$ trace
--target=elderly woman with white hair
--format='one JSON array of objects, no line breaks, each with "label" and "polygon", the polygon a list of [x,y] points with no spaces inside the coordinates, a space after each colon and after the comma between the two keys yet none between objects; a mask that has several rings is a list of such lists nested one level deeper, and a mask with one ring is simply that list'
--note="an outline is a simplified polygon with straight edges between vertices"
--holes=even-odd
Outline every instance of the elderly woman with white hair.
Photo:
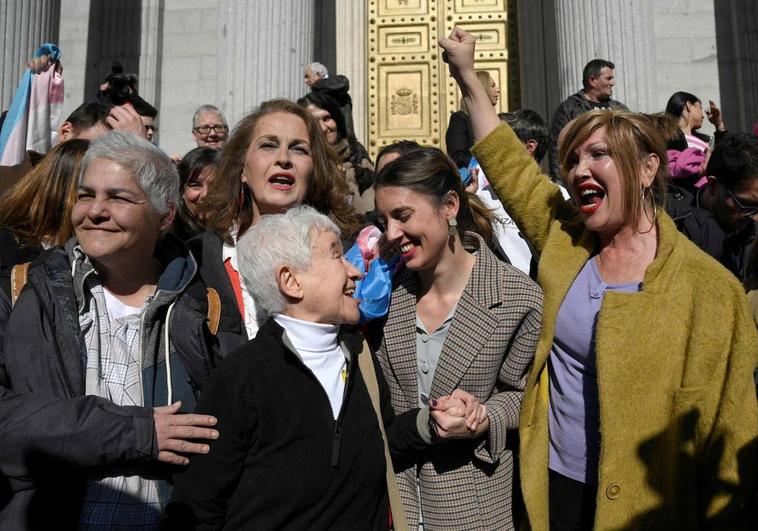
[{"label": "elderly woman with white hair", "polygon": [[[443,427],[443,436],[468,437],[483,419],[483,409],[476,403],[466,412],[454,398],[441,398],[430,408],[417,408],[394,417],[386,384],[359,334],[339,325],[359,322],[358,300],[352,296],[361,274],[344,259],[339,230],[332,220],[309,207],[297,207],[284,214],[266,215],[237,242],[242,276],[257,303],[273,316],[262,326],[255,338],[228,355],[205,386],[197,411],[218,417],[219,439],[209,442],[210,453],[193,457],[187,470],[177,476],[175,494],[168,512],[173,529],[251,528],[255,529],[388,529],[388,486],[392,489],[392,474],[387,475],[385,452],[375,407],[381,410],[389,451],[394,460],[415,456],[432,442],[429,419]],[[397,521],[401,508],[392,512]]]},{"label": "elderly woman with white hair", "polygon": [[102,529],[126,528],[159,529],[168,486],[169,464],[186,464],[187,454],[207,452],[207,444],[192,441],[217,437],[214,418],[207,415],[178,414],[181,405],[192,410],[196,389],[208,372],[209,360],[185,358],[173,345],[173,337],[187,335],[188,327],[202,327],[204,323],[182,320],[184,293],[198,266],[182,243],[165,233],[173,219],[179,197],[179,179],[171,162],[155,145],[129,134],[115,131],[92,143],[83,159],[76,201],[71,215],[75,236],[63,246],[48,249],[29,268],[27,282],[7,321],[0,375],[0,472],[9,481],[0,517],[0,529],[48,528],[50,514],[55,515],[57,528]]}]

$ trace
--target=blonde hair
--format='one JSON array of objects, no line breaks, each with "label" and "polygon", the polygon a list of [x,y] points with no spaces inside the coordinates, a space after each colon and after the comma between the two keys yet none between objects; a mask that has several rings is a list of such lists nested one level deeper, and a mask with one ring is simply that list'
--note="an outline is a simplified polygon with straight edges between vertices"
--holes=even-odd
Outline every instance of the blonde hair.
[{"label": "blonde hair", "polygon": [[[487,94],[489,94],[490,82],[494,80],[491,75],[488,71],[484,70],[477,70],[476,75],[477,79]],[[464,99],[461,97],[460,104],[460,110],[464,112],[468,113],[465,103]]]},{"label": "blonde hair", "polygon": [[604,140],[608,147],[608,154],[617,166],[623,192],[623,216],[625,224],[634,227],[638,226],[643,205],[642,201],[643,187],[640,171],[640,164],[647,155],[654,154],[659,160],[658,169],[650,187],[654,201],[660,206],[664,206],[666,191],[666,178],[668,174],[666,144],[663,137],[651,119],[643,115],[624,111],[601,109],[584,113],[568,124],[561,135],[561,143],[559,147],[559,161],[562,175],[565,179],[572,164],[572,156],[579,147],[583,143],[599,129],[604,128]]}]

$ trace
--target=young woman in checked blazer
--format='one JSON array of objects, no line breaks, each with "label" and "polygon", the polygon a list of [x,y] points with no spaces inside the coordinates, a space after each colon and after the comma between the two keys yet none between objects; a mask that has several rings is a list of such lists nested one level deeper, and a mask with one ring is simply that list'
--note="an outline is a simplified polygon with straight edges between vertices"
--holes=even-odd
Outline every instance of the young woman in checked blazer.
[{"label": "young woman in checked blazer", "polygon": [[395,414],[430,404],[432,433],[445,435],[445,422],[435,410],[435,399],[452,394],[457,387],[471,394],[486,408],[486,420],[471,426],[468,439],[440,440],[412,462],[394,464],[409,525],[422,524],[425,530],[454,529],[513,530],[512,498],[516,433],[525,375],[532,361],[540,331],[542,295],[539,287],[518,270],[499,261],[484,242],[491,240],[491,213],[471,194],[464,192],[455,166],[439,149],[423,147],[384,166],[376,181],[376,207],[389,243],[396,245],[405,262],[405,269],[396,275],[390,308],[386,318],[374,324],[371,337],[390,390]]}]

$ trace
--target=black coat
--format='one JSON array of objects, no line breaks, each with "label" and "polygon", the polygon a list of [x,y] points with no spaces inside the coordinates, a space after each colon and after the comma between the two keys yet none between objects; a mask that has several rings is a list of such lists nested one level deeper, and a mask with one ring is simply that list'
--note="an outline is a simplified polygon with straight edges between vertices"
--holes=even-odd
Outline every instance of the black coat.
[{"label": "black coat", "polygon": [[[87,476],[128,466],[146,466],[158,479],[170,477],[171,468],[154,460],[158,454],[152,407],[119,406],[104,398],[85,394],[85,370],[80,342],[77,300],[69,253],[64,248],[57,247],[43,253],[29,268],[28,280],[12,312],[6,296],[0,296],[0,337],[5,341],[0,357],[0,530],[50,529],[50,517],[55,517],[55,529],[77,529]],[[176,301],[171,317],[171,338],[193,336],[204,327],[204,321],[188,322],[186,315],[197,315],[197,311],[187,312],[184,307],[193,300],[180,294],[195,273],[195,264],[187,250],[177,241],[167,237],[171,244],[156,256],[165,264],[158,287],[165,290],[166,303]],[[146,405],[166,403],[166,364],[159,360],[158,352],[164,347],[154,341],[163,336],[167,306],[159,305],[152,317],[146,317],[143,379]],[[171,348],[173,396],[191,410],[198,389],[210,371],[208,359],[188,358]],[[168,494],[168,484],[162,481],[158,487],[163,496]]]},{"label": "black coat", "polygon": [[452,158],[458,168],[467,168],[472,157],[470,149],[474,144],[475,140],[470,118],[464,111],[457,111],[451,114],[450,119],[446,133],[446,147],[448,155]]},{"label": "black coat", "polygon": [[198,265],[198,277],[200,282],[190,287],[188,291],[198,304],[202,315],[207,315],[207,288],[214,288],[219,296],[221,303],[221,312],[218,331],[216,335],[218,355],[223,357],[237,347],[245,343],[248,339],[247,333],[233,289],[232,285],[223,263],[223,241],[217,233],[211,230],[207,230],[189,241],[187,245],[192,253]]},{"label": "black coat", "polygon": [[607,108],[623,110],[628,110],[624,104],[612,99],[606,102],[601,103],[589,101],[584,95],[584,90],[580,91],[570,96],[560,104],[554,113],[550,125],[550,136],[549,161],[550,177],[555,181],[560,181],[560,170],[559,166],[557,142],[560,132],[571,120],[584,113],[594,109],[600,109]]},{"label": "black coat", "polygon": [[[352,354],[343,405],[336,422],[326,393],[316,378],[284,341],[284,330],[271,318],[259,331],[255,338],[229,355],[210,378],[196,411],[217,416],[220,439],[210,442],[209,454],[192,456],[188,469],[175,477],[174,497],[167,510],[172,529],[249,529],[370,530],[387,529],[388,521],[384,450],[377,419],[356,358],[361,351],[361,339],[357,334],[343,335],[344,344]],[[386,384],[374,359],[379,385],[384,418],[393,459],[415,454],[426,447],[416,427],[418,408],[394,418]]]},{"label": "black coat", "polygon": [[749,224],[737,233],[729,234],[724,231],[713,214],[706,209],[699,207],[697,196],[698,192],[694,195],[683,189],[669,184],[667,196],[666,210],[675,222],[680,231],[705,252],[717,260],[734,274],[742,283],[750,276],[749,267],[749,262],[752,250],[755,245],[758,228],[758,223]]}]

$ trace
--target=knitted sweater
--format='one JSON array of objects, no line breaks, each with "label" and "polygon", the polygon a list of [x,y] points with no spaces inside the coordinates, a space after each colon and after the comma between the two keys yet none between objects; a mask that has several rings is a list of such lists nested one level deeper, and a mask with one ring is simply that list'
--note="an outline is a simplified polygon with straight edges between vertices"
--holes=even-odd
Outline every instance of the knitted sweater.
[{"label": "knitted sweater", "polygon": [[[755,492],[758,413],[753,377],[758,357],[758,338],[741,285],[729,272],[680,234],[670,218],[658,209],[658,255],[647,268],[640,293],[607,293],[600,311],[596,331],[596,357],[600,407],[601,448],[595,529],[658,529],[749,528],[747,508]],[[541,255],[538,276],[544,295],[542,333],[526,387],[520,421],[521,483],[532,530],[548,530],[548,382],[547,365],[558,310],[573,280],[599,244],[595,234],[586,229],[577,208],[544,176],[507,125],[501,125],[472,149],[506,209]]]}]

